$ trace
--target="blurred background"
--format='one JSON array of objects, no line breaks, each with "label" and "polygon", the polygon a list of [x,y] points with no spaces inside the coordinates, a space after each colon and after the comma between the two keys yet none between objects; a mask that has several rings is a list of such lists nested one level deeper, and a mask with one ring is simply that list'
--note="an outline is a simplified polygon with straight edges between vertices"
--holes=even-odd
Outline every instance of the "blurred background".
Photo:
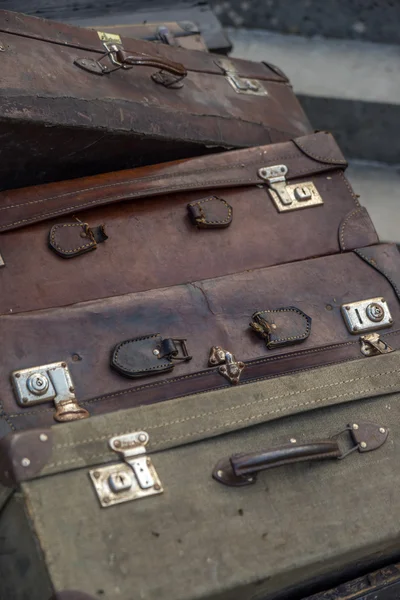
[{"label": "blurred background", "polygon": [[[350,163],[348,175],[363,204],[368,208],[383,242],[400,240],[400,0],[235,0],[96,0],[0,0],[0,8],[85,26],[127,25],[147,21],[195,21],[204,37],[216,40],[227,48],[232,45],[231,55],[256,61],[267,61],[279,66],[290,79],[299,98],[315,129],[332,131]],[[218,19],[225,30],[225,42],[221,41]]]}]

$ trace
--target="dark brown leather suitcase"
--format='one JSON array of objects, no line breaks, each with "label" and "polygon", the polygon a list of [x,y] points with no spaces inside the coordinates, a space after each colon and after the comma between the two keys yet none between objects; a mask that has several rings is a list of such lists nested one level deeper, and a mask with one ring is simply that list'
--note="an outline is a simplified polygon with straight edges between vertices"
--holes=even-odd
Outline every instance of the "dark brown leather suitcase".
[{"label": "dark brown leather suitcase", "polygon": [[[331,135],[321,132],[276,145],[247,149],[98,176],[0,193],[0,251],[5,267],[0,270],[0,288],[8,291],[0,296],[0,314],[36,310],[181,284],[350,250],[379,242],[375,230],[366,210],[361,206],[344,175],[346,162]],[[29,293],[25,293],[29,281]]]},{"label": "dark brown leather suitcase", "polygon": [[207,153],[229,148],[248,147],[283,141],[311,132],[311,127],[284,74],[272,65],[222,57],[119,36],[53,22],[0,10],[0,40],[2,67],[0,117],[0,186],[6,188],[91,174]]},{"label": "dark brown leather suitcase", "polygon": [[[189,21],[177,22],[150,22],[130,24],[112,25],[102,26],[109,33],[113,33],[121,36],[135,38],[183,48],[190,50],[194,50],[207,51],[208,49],[204,39],[198,27],[195,23]],[[96,29],[100,29],[99,25]]]}]

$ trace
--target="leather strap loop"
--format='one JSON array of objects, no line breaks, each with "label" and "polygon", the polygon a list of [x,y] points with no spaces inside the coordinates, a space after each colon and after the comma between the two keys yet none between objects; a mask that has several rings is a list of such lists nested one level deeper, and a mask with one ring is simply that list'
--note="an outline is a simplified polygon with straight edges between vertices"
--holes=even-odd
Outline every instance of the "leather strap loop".
[{"label": "leather strap loop", "polygon": [[146,55],[129,55],[124,49],[119,49],[116,53],[116,57],[119,62],[124,65],[141,66],[148,66],[161,69],[182,78],[187,76],[187,71],[183,65],[163,58],[158,58]]}]

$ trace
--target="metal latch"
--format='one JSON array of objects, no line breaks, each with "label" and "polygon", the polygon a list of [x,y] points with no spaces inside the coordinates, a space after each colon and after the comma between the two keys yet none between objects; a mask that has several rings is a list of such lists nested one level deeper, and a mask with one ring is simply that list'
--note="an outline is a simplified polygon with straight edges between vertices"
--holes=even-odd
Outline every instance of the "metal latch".
[{"label": "metal latch", "polygon": [[144,430],[114,437],[109,440],[109,447],[123,458],[125,462],[116,463],[91,470],[89,474],[102,507],[107,507],[117,504],[157,494],[161,494],[163,490],[161,482],[153,465],[151,458],[146,455],[146,446],[149,440],[149,436]]},{"label": "metal latch", "polygon": [[282,164],[259,169],[258,174],[263,180],[267,182],[270,194],[279,212],[290,211],[323,204],[323,200],[318,191],[314,183],[310,181],[289,185],[286,181],[286,176],[288,172],[287,166]]},{"label": "metal latch", "polygon": [[67,364],[64,362],[60,362],[14,371],[11,375],[12,382],[16,393],[18,405],[26,407],[50,401],[54,401],[56,411],[53,416],[55,420],[61,422],[77,420],[86,418],[90,416],[87,410],[83,408],[78,404],[75,393],[75,390]]},{"label": "metal latch", "polygon": [[231,353],[218,346],[211,347],[209,358],[209,365],[212,366],[220,365],[218,369],[219,373],[224,377],[232,384],[238,384],[240,379],[241,374],[245,367],[244,363],[236,360],[235,356]]},{"label": "metal latch", "polygon": [[109,43],[120,44],[122,43],[121,38],[118,34],[97,31],[99,38],[102,42]]},{"label": "metal latch", "polygon": [[5,266],[5,262],[0,252],[0,268]]},{"label": "metal latch", "polygon": [[344,304],[341,307],[342,316],[349,331],[353,334],[357,334],[363,332],[373,331],[392,326],[393,320],[389,308],[385,299],[380,297]]},{"label": "metal latch", "polygon": [[378,333],[370,333],[360,337],[361,349],[362,354],[366,356],[372,356],[380,354],[384,354],[393,352],[393,348],[391,348],[387,342],[382,339]]},{"label": "metal latch", "polygon": [[267,96],[268,92],[265,88],[260,80],[246,78],[238,75],[235,65],[229,59],[220,59],[215,62],[224,72],[226,78],[230,84],[237,93],[250,95]]}]

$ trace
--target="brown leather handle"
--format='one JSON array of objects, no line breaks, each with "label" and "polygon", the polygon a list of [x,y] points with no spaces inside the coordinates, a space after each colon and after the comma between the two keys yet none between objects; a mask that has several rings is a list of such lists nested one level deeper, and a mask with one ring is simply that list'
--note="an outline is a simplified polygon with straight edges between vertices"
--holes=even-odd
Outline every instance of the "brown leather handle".
[{"label": "brown leather handle", "polygon": [[337,440],[333,439],[299,445],[295,444],[286,445],[260,452],[234,455],[227,459],[224,459],[218,462],[213,471],[213,477],[218,481],[227,485],[236,486],[248,485],[255,482],[257,473],[264,470],[293,463],[308,461],[331,459],[337,459],[342,455]]},{"label": "brown leather handle", "polygon": [[167,59],[160,58],[144,55],[130,55],[123,49],[119,48],[116,52],[116,58],[121,64],[141,66],[148,66],[158,68],[180,77],[186,77],[187,71],[183,65],[179,63],[176,63]]}]

